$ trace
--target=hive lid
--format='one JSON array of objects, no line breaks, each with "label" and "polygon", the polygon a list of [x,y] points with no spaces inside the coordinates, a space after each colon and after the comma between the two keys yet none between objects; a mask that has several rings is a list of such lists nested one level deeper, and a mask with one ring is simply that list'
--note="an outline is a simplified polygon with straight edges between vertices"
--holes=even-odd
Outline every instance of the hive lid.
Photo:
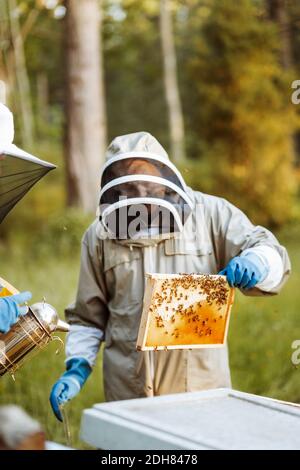
[{"label": "hive lid", "polygon": [[90,445],[101,449],[118,450],[168,450],[236,450],[257,449],[266,450],[300,449],[300,409],[290,403],[283,404],[271,399],[229,389],[208,390],[134,399],[95,404],[93,408],[84,410],[81,425],[81,438]]},{"label": "hive lid", "polygon": [[146,281],[143,308],[137,343],[137,350],[187,349],[225,346],[227,335],[231,308],[234,298],[234,289],[229,287],[225,276],[217,275],[189,274],[146,274]]}]

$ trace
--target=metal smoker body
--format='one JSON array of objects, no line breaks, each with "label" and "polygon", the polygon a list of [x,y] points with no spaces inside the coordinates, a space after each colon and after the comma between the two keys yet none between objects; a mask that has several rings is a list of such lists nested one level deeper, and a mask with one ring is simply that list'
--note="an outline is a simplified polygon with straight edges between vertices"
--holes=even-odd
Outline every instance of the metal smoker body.
[{"label": "metal smoker body", "polygon": [[47,344],[54,340],[60,340],[60,338],[52,335],[55,331],[61,331],[65,332],[69,331],[69,325],[65,322],[59,319],[57,312],[54,307],[44,302],[40,302],[32,305],[26,315],[20,317],[18,321],[13,326],[8,333],[0,335],[0,376],[4,375],[7,371],[13,375],[16,370],[21,366],[29,353],[37,352],[39,349],[43,349]]}]

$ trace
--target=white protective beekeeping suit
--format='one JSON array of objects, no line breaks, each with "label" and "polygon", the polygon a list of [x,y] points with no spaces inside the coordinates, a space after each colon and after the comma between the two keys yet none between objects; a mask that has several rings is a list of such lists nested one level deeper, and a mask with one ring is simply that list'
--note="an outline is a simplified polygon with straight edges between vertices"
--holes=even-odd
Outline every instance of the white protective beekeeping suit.
[{"label": "white protective beekeeping suit", "polygon": [[[250,249],[259,256],[267,268],[267,274],[263,281],[254,288],[243,293],[250,295],[269,295],[278,293],[290,271],[290,262],[286,251],[267,228],[253,225],[242,212],[224,199],[196,192],[186,186],[181,175],[169,160],[165,151],[153,136],[144,131],[119,137],[112,142],[107,151],[107,161],[102,174],[100,200],[100,217],[88,229],[83,237],[80,275],[76,302],[66,310],[67,319],[72,324],[66,347],[67,359],[74,357],[84,357],[93,367],[101,342],[105,341],[103,362],[105,395],[107,400],[114,400],[231,386],[227,348],[147,352],[138,352],[135,347],[142,308],[144,288],[144,276],[146,272],[167,273],[196,273],[217,274],[236,255],[244,256]],[[128,234],[128,225],[114,225],[114,215],[128,214],[127,210],[139,203],[159,207],[165,216],[159,223],[147,228],[147,220],[141,223],[141,235]],[[167,212],[171,221],[169,232],[165,223]],[[118,239],[113,236],[114,229]]]}]

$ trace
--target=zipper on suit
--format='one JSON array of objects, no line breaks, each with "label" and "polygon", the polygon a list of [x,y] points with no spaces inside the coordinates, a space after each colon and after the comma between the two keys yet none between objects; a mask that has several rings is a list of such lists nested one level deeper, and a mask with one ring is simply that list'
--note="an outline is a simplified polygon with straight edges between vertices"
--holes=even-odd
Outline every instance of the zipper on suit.
[{"label": "zipper on suit", "polygon": [[[153,253],[153,246],[145,246],[144,249],[144,273],[148,272],[153,274],[154,270]],[[155,395],[154,383],[155,371],[155,362],[154,351],[150,350],[152,351],[148,351],[149,359],[150,371],[150,375],[151,377],[153,394]],[[154,248],[156,248],[155,244]]]}]

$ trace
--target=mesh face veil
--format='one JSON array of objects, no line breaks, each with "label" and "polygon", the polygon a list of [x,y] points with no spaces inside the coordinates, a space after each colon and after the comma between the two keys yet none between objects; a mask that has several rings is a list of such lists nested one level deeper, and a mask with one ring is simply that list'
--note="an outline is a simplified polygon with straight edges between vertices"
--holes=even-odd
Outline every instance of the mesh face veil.
[{"label": "mesh face veil", "polygon": [[100,205],[100,220],[112,238],[125,239],[132,239],[181,231],[192,207],[192,203],[186,192],[186,186],[180,173],[170,161],[160,155],[141,151],[121,153],[109,159],[104,167],[101,180]]},{"label": "mesh face veil", "polygon": [[2,153],[0,153],[0,224],[8,213],[16,204],[30,189],[38,181],[51,170],[55,168],[55,166],[47,162],[40,160],[33,156],[29,155],[12,145],[9,149]]}]

